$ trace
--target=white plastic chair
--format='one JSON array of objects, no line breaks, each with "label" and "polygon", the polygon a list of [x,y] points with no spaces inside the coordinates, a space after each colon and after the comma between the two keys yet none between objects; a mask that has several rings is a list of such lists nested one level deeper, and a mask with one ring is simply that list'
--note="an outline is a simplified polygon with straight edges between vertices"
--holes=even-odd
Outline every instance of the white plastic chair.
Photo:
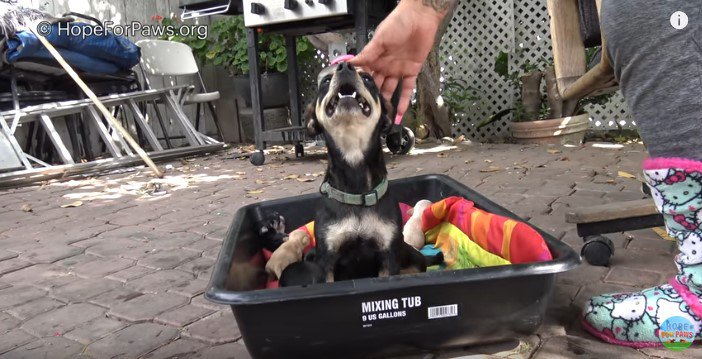
[{"label": "white plastic chair", "polygon": [[201,86],[202,92],[198,93],[188,93],[183,100],[183,105],[196,104],[196,114],[195,127],[199,132],[200,112],[201,104],[207,104],[212,116],[220,138],[224,138],[214,106],[212,102],[220,99],[219,91],[207,92],[194,56],[191,49],[188,45],[177,42],[162,40],[141,40],[135,43],[141,48],[141,56],[140,67],[143,73],[148,88],[151,87],[148,81],[148,75],[155,76],[178,76],[197,75]]}]

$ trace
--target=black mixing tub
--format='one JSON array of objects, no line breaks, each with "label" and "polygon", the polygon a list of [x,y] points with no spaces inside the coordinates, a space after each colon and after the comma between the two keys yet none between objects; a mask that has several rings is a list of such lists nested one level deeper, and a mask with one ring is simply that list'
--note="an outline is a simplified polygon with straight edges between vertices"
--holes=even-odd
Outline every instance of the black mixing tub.
[{"label": "black mixing tub", "polygon": [[[552,261],[474,269],[438,271],[419,274],[346,281],[302,287],[256,290],[266,279],[254,225],[266,213],[277,211],[286,217],[288,231],[311,221],[321,197],[318,193],[267,201],[246,206],[238,210],[224,242],[205,296],[213,302],[230,305],[249,352],[255,358],[357,358],[382,357],[390,354],[423,352],[437,349],[497,341],[533,333],[538,329],[543,320],[555,279],[555,275],[575,268],[581,261],[573,249],[540,230],[553,256]],[[441,175],[427,175],[390,181],[390,189],[400,202],[412,204],[421,199],[437,201],[450,196],[462,196],[474,202],[478,208],[500,215],[519,219],[517,216],[451,178]]]}]

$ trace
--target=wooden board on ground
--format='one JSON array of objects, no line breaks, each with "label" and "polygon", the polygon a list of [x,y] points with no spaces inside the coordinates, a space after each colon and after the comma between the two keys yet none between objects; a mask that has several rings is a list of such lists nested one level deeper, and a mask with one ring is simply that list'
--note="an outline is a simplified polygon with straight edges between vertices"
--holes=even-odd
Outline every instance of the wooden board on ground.
[{"label": "wooden board on ground", "polygon": [[657,214],[657,212],[653,199],[642,199],[633,201],[619,202],[570,210],[566,214],[566,222],[571,223],[579,224],[582,223],[590,223],[629,218],[640,217]]}]

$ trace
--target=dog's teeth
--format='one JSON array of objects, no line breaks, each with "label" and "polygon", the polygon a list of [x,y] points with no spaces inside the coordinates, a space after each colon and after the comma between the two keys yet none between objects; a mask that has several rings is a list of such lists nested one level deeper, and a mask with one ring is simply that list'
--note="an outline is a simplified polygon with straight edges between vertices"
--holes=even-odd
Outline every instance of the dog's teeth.
[{"label": "dog's teeth", "polygon": [[338,96],[338,98],[342,98],[343,97],[341,93],[339,91]]},{"label": "dog's teeth", "polygon": [[354,99],[357,95],[357,93],[355,90],[351,96],[352,97],[354,97]]}]

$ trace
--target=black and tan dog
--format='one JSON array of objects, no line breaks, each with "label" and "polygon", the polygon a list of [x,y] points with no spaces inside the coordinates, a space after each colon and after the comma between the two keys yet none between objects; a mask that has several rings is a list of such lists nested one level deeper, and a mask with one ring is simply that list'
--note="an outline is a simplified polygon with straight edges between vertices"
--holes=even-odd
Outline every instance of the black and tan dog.
[{"label": "black and tan dog", "polygon": [[405,269],[409,272],[426,271],[423,255],[402,241],[402,219],[398,203],[388,191],[387,171],[382,151],[381,136],[389,131],[392,125],[390,106],[382,97],[371,76],[347,63],[342,62],[322,70],[318,77],[318,93],[314,104],[309,107],[306,114],[307,128],[310,136],[323,135],[328,151],[328,167],[320,191],[324,196],[321,207],[316,211],[315,224],[316,252],[313,260],[320,268],[327,281],[394,275]]}]

